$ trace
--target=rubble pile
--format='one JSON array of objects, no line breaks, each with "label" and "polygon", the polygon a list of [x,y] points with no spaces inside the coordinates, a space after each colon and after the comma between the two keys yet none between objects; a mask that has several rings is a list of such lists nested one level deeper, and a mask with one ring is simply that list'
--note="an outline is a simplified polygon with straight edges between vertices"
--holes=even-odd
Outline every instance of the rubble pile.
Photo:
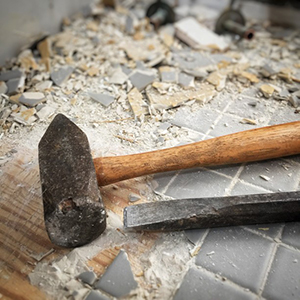
[{"label": "rubble pile", "polygon": [[145,16],[146,4],[142,2],[130,3],[124,2],[114,8],[95,3],[83,14],[64,19],[60,33],[42,38],[31,45],[0,68],[0,136],[12,134],[22,127],[31,127],[40,122],[50,122],[53,115],[60,112],[65,113],[71,117],[80,119],[82,114],[89,115],[91,123],[108,119],[126,119],[131,118],[143,122],[148,118],[160,121],[178,107],[184,105],[203,105],[225,91],[231,93],[241,93],[250,87],[255,97],[286,102],[298,112],[300,92],[300,64],[295,62],[300,60],[300,31],[275,27],[268,23],[251,21],[256,33],[253,41],[243,40],[236,41],[232,36],[219,36],[213,32],[211,14],[206,18],[195,15],[195,11],[202,11],[200,6],[182,16],[177,12],[177,22],[163,26],[156,31]]}]

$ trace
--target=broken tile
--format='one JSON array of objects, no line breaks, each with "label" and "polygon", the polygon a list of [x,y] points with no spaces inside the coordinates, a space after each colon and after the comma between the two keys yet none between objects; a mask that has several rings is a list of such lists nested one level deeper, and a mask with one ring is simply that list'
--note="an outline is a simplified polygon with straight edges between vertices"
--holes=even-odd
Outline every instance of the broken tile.
[{"label": "broken tile", "polygon": [[18,93],[20,89],[22,89],[24,87],[25,81],[25,77],[23,76],[20,77],[11,79],[6,82],[7,88],[8,88],[7,93],[8,95],[12,95]]},{"label": "broken tile", "polygon": [[85,299],[86,300],[109,300],[109,298],[101,293],[101,292],[97,290],[94,290],[90,291],[90,292]]},{"label": "broken tile", "polygon": [[0,81],[0,94],[6,94],[6,93],[8,90],[8,88],[5,82],[4,81]]},{"label": "broken tile", "polygon": [[51,88],[53,83],[52,81],[48,80],[40,82],[35,85],[35,89],[39,91],[44,91]]},{"label": "broken tile", "polygon": [[128,75],[123,72],[121,68],[119,68],[115,70],[112,74],[109,80],[110,83],[115,84],[121,85],[125,83],[127,81],[128,77]]},{"label": "broken tile", "polygon": [[37,120],[38,119],[34,116],[36,112],[35,108],[28,109],[24,106],[21,106],[19,112],[13,112],[11,115],[15,121],[21,124],[29,126]]},{"label": "broken tile", "polygon": [[177,69],[167,66],[163,66],[159,68],[159,70],[162,83],[163,82],[173,83],[177,83],[178,79]]},{"label": "broken tile", "polygon": [[183,72],[180,72],[178,76],[178,84],[182,86],[183,87],[193,87],[194,85],[194,76],[189,75]]},{"label": "broken tile", "polygon": [[23,72],[17,69],[10,71],[8,71],[0,73],[0,81],[7,81],[13,79],[19,78],[23,76]]},{"label": "broken tile", "polygon": [[289,98],[288,99],[289,103],[294,107],[297,108],[300,104],[300,100],[296,93],[296,92],[292,94],[291,94]]},{"label": "broken tile", "polygon": [[259,81],[259,80],[255,74],[243,71],[240,75],[241,76],[247,79],[252,83],[258,83]]},{"label": "broken tile", "polygon": [[90,285],[91,287],[94,284],[97,278],[97,275],[92,271],[87,271],[85,272],[84,272],[80,274],[79,274],[77,278],[82,281],[82,282]]},{"label": "broken tile", "polygon": [[125,32],[128,34],[133,35],[135,33],[134,26],[134,19],[132,15],[130,14],[128,14],[126,18],[125,25]]},{"label": "broken tile", "polygon": [[271,77],[277,74],[277,72],[270,66],[266,64],[261,68],[261,70],[260,71],[263,76],[267,78]]},{"label": "broken tile", "polygon": [[129,294],[131,290],[135,289],[137,287],[137,283],[134,278],[128,259],[127,253],[122,249],[114,260],[109,266],[102,277],[95,283],[95,288],[100,289],[106,292],[115,297],[120,297],[125,296]]},{"label": "broken tile", "polygon": [[141,91],[154,81],[156,77],[153,73],[152,71],[135,70],[129,77],[129,79],[133,85],[134,86],[140,91]]},{"label": "broken tile", "polygon": [[107,107],[114,101],[115,97],[108,94],[104,94],[100,93],[88,92],[89,96],[94,100],[100,103],[106,107]]},{"label": "broken tile", "polygon": [[260,86],[260,89],[264,96],[264,97],[269,98],[272,96],[275,90],[273,87],[267,84],[262,84],[264,85]]},{"label": "broken tile", "polygon": [[179,39],[186,43],[193,48],[207,48],[225,50],[228,46],[228,45],[223,37],[216,34],[210,30],[199,23],[194,17],[188,17],[181,20],[174,25],[176,30],[176,34]]},{"label": "broken tile", "polygon": [[46,100],[44,94],[40,92],[24,92],[19,99],[19,102],[27,106],[32,107],[33,107],[42,102]]},{"label": "broken tile", "polygon": [[61,86],[70,76],[73,72],[74,68],[70,66],[65,66],[55,71],[50,74],[51,78],[51,79],[57,86]]},{"label": "broken tile", "polygon": [[132,202],[136,202],[140,200],[141,198],[139,195],[131,193],[128,198],[129,198],[129,201]]},{"label": "broken tile", "polygon": [[215,71],[215,72],[210,73],[206,80],[210,83],[215,86],[217,91],[220,91],[225,87],[226,81],[227,76],[219,71]]},{"label": "broken tile", "polygon": [[139,92],[137,88],[133,88],[128,94],[128,100],[135,116],[140,119],[145,115],[149,113],[147,106],[147,105],[143,99],[143,97],[141,93]]},{"label": "broken tile", "polygon": [[178,106],[189,100],[196,100],[201,103],[205,103],[211,100],[216,94],[215,88],[211,85],[205,84],[201,84],[195,89],[186,90],[178,91],[174,93],[170,94],[165,94],[161,95],[156,89],[152,88],[146,91],[146,93],[151,104],[155,109],[166,109]]},{"label": "broken tile", "polygon": [[40,120],[44,121],[48,121],[46,120],[51,117],[55,112],[55,108],[52,107],[48,105],[46,106],[45,106],[39,110],[36,114]]}]

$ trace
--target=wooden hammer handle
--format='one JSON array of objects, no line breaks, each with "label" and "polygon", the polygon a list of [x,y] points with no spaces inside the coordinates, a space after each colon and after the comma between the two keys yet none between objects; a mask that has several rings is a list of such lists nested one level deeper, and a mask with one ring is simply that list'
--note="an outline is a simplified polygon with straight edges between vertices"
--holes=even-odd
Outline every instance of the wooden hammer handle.
[{"label": "wooden hammer handle", "polygon": [[239,132],[190,144],[166,149],[130,155],[111,157],[101,157],[93,159],[97,175],[97,179],[100,186],[106,185],[120,181],[145,175],[176,170],[198,167],[233,164],[247,162],[258,161],[292,155],[300,153],[300,121],[271,126]]}]

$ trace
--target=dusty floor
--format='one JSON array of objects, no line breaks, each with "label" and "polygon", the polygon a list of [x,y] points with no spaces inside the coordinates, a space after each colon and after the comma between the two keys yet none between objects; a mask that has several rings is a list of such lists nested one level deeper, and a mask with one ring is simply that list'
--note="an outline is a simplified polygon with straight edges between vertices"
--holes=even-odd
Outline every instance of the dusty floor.
[{"label": "dusty floor", "polygon": [[[155,32],[144,17],[145,4],[139,3],[132,7],[128,0],[127,5],[111,9],[95,5],[83,15],[64,20],[61,33],[49,37],[37,46],[27,49],[1,69],[0,140],[4,150],[0,159],[1,173],[20,149],[31,149],[36,168],[36,155],[38,143],[56,113],[64,113],[87,134],[94,157],[129,154],[175,146],[252,128],[300,120],[298,107],[300,98],[300,30],[272,26],[267,22],[248,20],[255,31],[255,39],[236,41],[232,36],[216,37],[204,45],[183,43],[178,37],[178,25],[168,25]],[[293,261],[285,277],[290,279],[287,288],[276,292],[282,299],[296,299],[300,289],[298,265],[300,257],[298,226],[281,224],[259,227],[237,227],[206,231],[163,233],[146,233],[124,232],[122,222],[122,209],[127,205],[163,199],[229,195],[299,190],[299,157],[262,163],[180,172],[139,178],[101,188],[104,202],[108,210],[108,228],[102,236],[91,244],[74,250],[56,261],[39,262],[29,277],[32,283],[55,299],[85,299],[93,284],[83,284],[77,280],[78,274],[91,269],[99,279],[122,248],[126,253],[116,267],[127,272],[121,275],[115,270],[111,271],[116,281],[114,286],[122,286],[121,282],[132,273],[136,282],[128,292],[116,287],[108,288],[111,277],[100,288],[102,295],[138,299],[184,299],[198,299],[199,295],[195,286],[215,291],[210,295],[200,291],[205,299],[220,299],[222,293],[228,293],[228,298],[247,299],[276,299],[272,291],[278,279],[275,262]],[[196,4],[186,13],[194,19],[198,19],[203,26],[212,29],[218,12]],[[245,275],[243,271],[248,265],[254,265]],[[15,73],[5,73],[11,69],[22,70]],[[234,257],[226,256],[229,248]],[[230,241],[223,245],[219,240]],[[239,264],[242,260],[248,264]],[[245,257],[238,255],[243,252]]]}]

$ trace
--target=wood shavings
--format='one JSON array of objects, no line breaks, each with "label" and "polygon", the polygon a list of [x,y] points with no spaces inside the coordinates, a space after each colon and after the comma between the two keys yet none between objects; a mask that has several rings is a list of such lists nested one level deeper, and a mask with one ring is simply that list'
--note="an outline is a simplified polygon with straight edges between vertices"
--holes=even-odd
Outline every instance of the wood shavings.
[{"label": "wood shavings", "polygon": [[257,121],[252,119],[247,118],[243,118],[240,122],[240,123],[245,124],[253,125],[257,125]]}]

